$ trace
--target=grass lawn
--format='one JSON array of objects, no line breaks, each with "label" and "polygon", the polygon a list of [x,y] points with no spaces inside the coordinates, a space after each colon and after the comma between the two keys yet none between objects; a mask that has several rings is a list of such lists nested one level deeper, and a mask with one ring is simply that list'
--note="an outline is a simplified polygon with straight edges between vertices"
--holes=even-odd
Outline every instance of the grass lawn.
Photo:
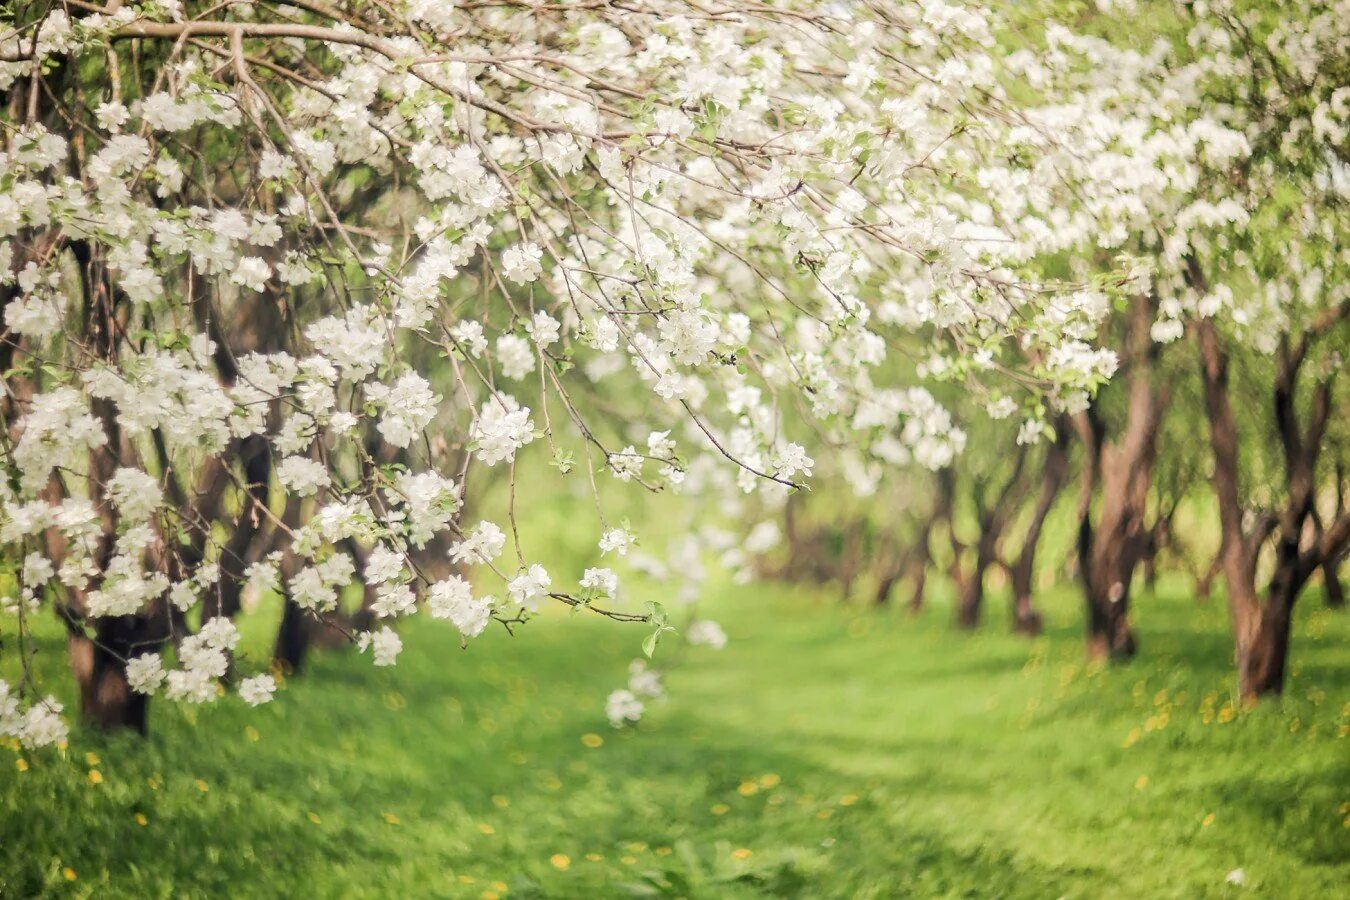
[{"label": "grass lawn", "polygon": [[[602,704],[642,640],[640,630],[558,615],[512,639],[493,633],[462,653],[442,622],[408,627],[400,666],[382,671],[350,653],[330,652],[268,707],[249,711],[236,700],[196,711],[158,704],[148,742],[77,732],[65,754],[0,752],[0,896],[189,897],[576,897],[643,896],[1334,897],[1350,880],[1350,616],[1327,613],[1313,594],[1302,603],[1289,696],[1250,713],[1232,709],[1224,608],[1172,595],[1139,599],[1142,658],[1115,670],[1084,668],[1072,592],[1049,597],[1051,634],[1032,643],[1003,634],[1000,606],[983,634],[952,634],[941,605],[919,618],[847,608],[774,586],[725,590],[712,609],[734,640],[725,651],[662,645],[670,697],[634,731],[616,732],[603,719]],[[55,640],[44,654],[48,666],[63,665]],[[1245,872],[1245,886],[1225,883],[1236,868]]]}]

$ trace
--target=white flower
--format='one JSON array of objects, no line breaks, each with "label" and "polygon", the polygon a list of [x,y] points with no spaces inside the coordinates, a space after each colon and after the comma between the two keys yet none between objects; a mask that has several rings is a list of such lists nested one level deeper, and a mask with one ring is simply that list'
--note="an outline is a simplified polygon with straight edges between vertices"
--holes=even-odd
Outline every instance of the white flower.
[{"label": "white flower", "polygon": [[183,612],[187,612],[197,604],[198,598],[195,587],[191,581],[174,583],[169,590],[169,599],[175,608]]},{"label": "white flower", "polygon": [[619,689],[611,693],[607,699],[605,709],[606,715],[612,725],[617,728],[629,723],[635,723],[640,720],[644,710],[644,704],[628,689]]},{"label": "white flower", "polygon": [[381,584],[377,591],[377,599],[371,605],[371,610],[377,617],[385,618],[411,614],[416,608],[416,595],[407,584],[399,583]]},{"label": "white flower", "polygon": [[487,350],[488,343],[483,327],[480,323],[472,320],[463,320],[456,323],[450,330],[451,337],[471,356],[477,357]]},{"label": "white flower", "polygon": [[230,282],[249,288],[254,291],[263,291],[267,280],[271,275],[271,271],[265,260],[258,257],[243,257],[236,264],[230,276]]},{"label": "white flower", "polygon": [[473,599],[469,583],[460,576],[452,576],[445,580],[434,583],[428,591],[428,606],[434,618],[449,618],[465,638],[477,637],[485,629],[491,617],[492,603],[490,598]]},{"label": "white flower", "polygon": [[546,312],[538,311],[534,315],[526,327],[529,334],[534,343],[542,348],[547,347],[556,342],[560,336],[560,323]]},{"label": "white flower", "polygon": [[288,177],[295,167],[294,161],[270,148],[263,151],[259,163],[257,172],[260,179],[283,179]]},{"label": "white flower", "polygon": [[1020,427],[1016,439],[1017,445],[1033,445],[1038,443],[1047,430],[1047,426],[1044,421],[1037,419],[1027,419]]},{"label": "white flower", "polygon": [[580,582],[580,586],[606,597],[616,597],[618,589],[619,581],[617,574],[608,568],[586,568]]},{"label": "white flower", "polygon": [[529,407],[521,407],[511,396],[499,393],[484,403],[471,431],[471,438],[475,444],[477,457],[487,465],[492,466],[499,462],[514,460],[516,452],[534,439],[533,426]]},{"label": "white flower", "polygon": [[363,576],[368,583],[381,584],[388,582],[406,580],[408,574],[404,567],[404,554],[379,543],[372,549],[365,562]]},{"label": "white flower", "polygon": [[52,578],[55,573],[55,568],[50,560],[39,552],[33,551],[25,557],[22,570],[22,581],[24,586],[32,591],[39,588]]},{"label": "white flower", "polygon": [[451,545],[449,555],[454,563],[484,563],[491,562],[502,552],[506,540],[505,533],[494,523],[482,521],[461,540]]},{"label": "white flower", "polygon": [[643,458],[631,444],[618,452],[609,454],[607,460],[613,475],[621,481],[627,482],[634,476],[640,477],[643,462]]},{"label": "white flower", "polygon": [[101,128],[111,132],[117,132],[129,118],[130,114],[126,107],[119,102],[101,102],[95,111],[96,118]]},{"label": "white flower", "polygon": [[718,649],[724,648],[727,642],[727,636],[718,623],[710,620],[697,620],[690,623],[686,630],[686,640],[693,645],[703,645]]},{"label": "white flower", "polygon": [[238,691],[241,698],[251,706],[257,706],[269,702],[272,698],[277,686],[274,678],[268,673],[244,679],[240,684]]},{"label": "white flower", "polygon": [[387,352],[387,333],[378,325],[378,315],[368,307],[359,306],[353,308],[343,317],[330,316],[316,320],[305,329],[305,337],[348,378],[358,380],[366,377],[378,367]]},{"label": "white flower", "polygon": [[665,697],[665,692],[659,672],[650,668],[645,660],[635,659],[630,663],[628,688],[636,696],[655,699]]},{"label": "white flower", "polygon": [[794,443],[788,443],[779,451],[776,461],[777,474],[782,478],[790,479],[799,472],[809,476],[814,465],[814,460],[807,455],[803,447]]},{"label": "white flower", "polygon": [[233,650],[241,639],[237,628],[232,621],[224,617],[216,616],[204,623],[199,630],[198,635],[207,646],[226,651]]},{"label": "white flower", "polygon": [[511,600],[519,606],[532,612],[537,611],[537,600],[546,593],[551,584],[551,579],[547,572],[541,565],[533,564],[524,572],[511,579],[507,584],[508,594]]},{"label": "white flower", "polygon": [[657,458],[668,459],[673,457],[677,442],[669,438],[670,431],[654,431],[649,434],[647,442],[649,455]]},{"label": "white flower", "polygon": [[416,373],[410,372],[399,378],[393,386],[374,384],[367,387],[367,398],[383,403],[385,407],[378,425],[379,432],[391,446],[405,448],[428,426],[435,415],[440,398],[431,391],[429,383]]},{"label": "white flower", "polygon": [[495,346],[495,357],[504,377],[514,380],[520,380],[535,370],[535,351],[524,338],[509,334],[498,337]]},{"label": "white flower", "polygon": [[386,626],[375,632],[363,632],[358,639],[358,647],[363,653],[368,647],[373,648],[374,666],[391,666],[395,664],[397,658],[403,647],[401,639],[390,627]]},{"label": "white flower", "polygon": [[1012,397],[1004,396],[995,401],[990,402],[986,407],[986,412],[992,419],[999,420],[1005,419],[1012,415],[1017,409],[1017,403]]},{"label": "white flower", "polygon": [[599,548],[603,555],[612,551],[621,556],[626,556],[630,548],[636,544],[636,538],[629,532],[624,529],[610,529],[603,533],[599,542]]},{"label": "white flower", "polygon": [[278,590],[279,586],[279,573],[277,565],[269,561],[265,560],[248,565],[244,575],[249,589],[259,593]]},{"label": "white flower", "polygon": [[147,695],[154,694],[164,682],[167,676],[163,668],[161,656],[156,653],[146,653],[129,659],[126,666],[126,676],[132,690]]},{"label": "white flower", "polygon": [[542,248],[537,244],[530,241],[507,248],[503,253],[501,259],[503,276],[519,284],[529,283],[537,279],[542,270]]},{"label": "white flower", "polygon": [[291,456],[282,460],[277,470],[277,476],[281,485],[300,497],[311,496],[331,483],[327,468],[317,461],[298,456]]},{"label": "white flower", "polygon": [[326,581],[319,569],[312,567],[304,567],[288,582],[290,597],[301,609],[314,609],[322,611],[330,611],[337,606],[338,595],[333,586]]},{"label": "white flower", "polygon": [[31,706],[26,713],[18,734],[20,742],[29,748],[39,748],[63,742],[68,738],[68,727],[60,715],[64,706],[53,697],[49,696],[42,701]]}]

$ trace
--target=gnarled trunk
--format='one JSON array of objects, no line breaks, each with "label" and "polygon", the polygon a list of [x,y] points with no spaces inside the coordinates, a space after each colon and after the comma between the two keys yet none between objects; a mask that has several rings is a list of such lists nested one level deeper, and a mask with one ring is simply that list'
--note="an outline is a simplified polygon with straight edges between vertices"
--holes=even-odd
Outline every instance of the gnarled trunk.
[{"label": "gnarled trunk", "polygon": [[[1220,513],[1222,569],[1228,591],[1240,693],[1246,700],[1279,694],[1283,690],[1291,633],[1293,608],[1303,587],[1316,570],[1342,557],[1350,545],[1350,516],[1339,501],[1334,516],[1326,527],[1317,514],[1315,475],[1323,438],[1332,412],[1332,390],[1337,372],[1335,367],[1316,385],[1303,423],[1296,405],[1298,377],[1312,342],[1341,324],[1350,313],[1349,302],[1308,327],[1294,346],[1288,336],[1282,337],[1275,357],[1276,371],[1272,394],[1274,418],[1283,453],[1285,489],[1280,511],[1257,516],[1251,526],[1241,501],[1239,433],[1229,398],[1229,357],[1213,320],[1201,318],[1194,327],[1199,350],[1214,467],[1213,478]],[[1261,552],[1268,540],[1274,540],[1274,565],[1264,593],[1255,587]],[[1189,280],[1199,291],[1207,288],[1197,260],[1188,258]],[[1315,537],[1304,546],[1308,525],[1314,525]]]},{"label": "gnarled trunk", "polygon": [[[1158,351],[1149,334],[1153,307],[1149,297],[1140,295],[1131,302],[1127,351],[1129,369],[1126,420],[1118,439],[1107,440],[1105,425],[1092,406],[1073,420],[1086,449],[1079,503],[1078,566],[1086,605],[1087,651],[1092,658],[1124,659],[1133,656],[1138,646],[1129,618],[1132,580],[1150,537],[1145,517],[1162,417],[1168,403],[1169,392],[1155,383],[1154,372]],[[1092,509],[1094,494],[1100,497],[1095,522]]]},{"label": "gnarled trunk", "polygon": [[[959,628],[970,630],[978,626],[982,612],[986,576],[990,568],[1000,561],[999,547],[1007,527],[1012,520],[1026,490],[1026,480],[1022,477],[1028,454],[1027,446],[1019,446],[1011,471],[995,496],[990,495],[992,476],[972,476],[972,498],[978,531],[971,549],[956,534],[953,515],[948,517],[950,538],[953,549],[952,576],[957,588],[956,623]],[[973,554],[970,572],[962,569],[962,557],[973,548]],[[952,483],[952,476],[947,474],[948,485]]]}]

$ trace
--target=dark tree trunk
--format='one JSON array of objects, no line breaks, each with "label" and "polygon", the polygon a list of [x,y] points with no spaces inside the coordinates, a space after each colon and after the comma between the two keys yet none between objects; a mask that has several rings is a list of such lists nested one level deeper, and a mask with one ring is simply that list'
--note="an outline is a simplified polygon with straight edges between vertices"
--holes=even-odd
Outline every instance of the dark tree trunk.
[{"label": "dark tree trunk", "polygon": [[972,477],[972,497],[978,531],[974,541],[972,567],[969,573],[963,572],[960,559],[969,549],[955,533],[954,516],[947,515],[953,550],[952,575],[957,587],[956,625],[967,631],[978,627],[982,612],[986,574],[1000,559],[1000,543],[1025,493],[1027,482],[1022,476],[1028,455],[1027,446],[1020,446],[1010,471],[995,496],[990,497],[991,477]]},{"label": "dark tree trunk", "polygon": [[1087,643],[1088,655],[1094,659],[1124,660],[1133,657],[1137,651],[1137,643],[1129,617],[1128,593],[1121,578],[1099,577],[1094,572],[1094,577],[1088,578],[1084,585],[1087,614]]},{"label": "dark tree trunk", "polygon": [[292,675],[302,672],[308,657],[311,642],[313,623],[308,613],[287,596],[284,602],[282,618],[279,626],[272,660],[286,673]]},{"label": "dark tree trunk", "polygon": [[[1296,402],[1298,377],[1312,342],[1343,323],[1350,312],[1349,302],[1310,324],[1294,345],[1288,336],[1282,338],[1275,357],[1276,369],[1272,394],[1274,419],[1283,454],[1285,482],[1283,503],[1277,514],[1258,516],[1254,527],[1249,526],[1240,495],[1240,458],[1239,433],[1229,398],[1229,355],[1213,321],[1205,318],[1195,323],[1213,460],[1213,478],[1220,514],[1223,568],[1231,614],[1240,694],[1250,700],[1279,694],[1284,688],[1293,609],[1301,590],[1317,569],[1343,556],[1350,544],[1350,518],[1340,501],[1330,525],[1324,528],[1316,509],[1315,471],[1332,409],[1332,390],[1338,369],[1333,367],[1316,385],[1302,423]],[[1273,538],[1275,565],[1263,595],[1255,586],[1262,547]],[[1200,291],[1207,288],[1197,259],[1187,259],[1189,282]],[[1300,546],[1310,523],[1316,534],[1309,547]]]},{"label": "dark tree trunk", "polygon": [[1042,616],[1036,609],[1033,602],[1033,592],[1030,585],[1020,584],[1014,581],[1013,589],[1012,620],[1012,629],[1014,633],[1030,636],[1037,636],[1043,632],[1044,625]]},{"label": "dark tree trunk", "polygon": [[1258,697],[1281,694],[1283,690],[1291,631],[1294,596],[1279,588],[1273,588],[1248,639],[1239,650],[1239,689],[1242,697]]},{"label": "dark tree trunk", "polygon": [[[1131,302],[1127,343],[1128,399],[1125,424],[1117,440],[1107,440],[1105,426],[1093,406],[1074,419],[1085,448],[1082,488],[1079,501],[1078,568],[1085,595],[1088,654],[1094,658],[1123,659],[1133,656],[1138,647],[1129,619],[1131,586],[1136,568],[1144,555],[1150,532],[1145,519],[1159,432],[1169,393],[1154,380],[1158,350],[1149,333],[1153,313],[1151,299],[1141,294]],[[1100,496],[1095,522],[1092,509],[1093,494]]]},{"label": "dark tree trunk", "polygon": [[124,660],[157,647],[164,637],[146,616],[101,617],[92,624],[94,634],[91,640],[77,625],[71,627],[68,642],[69,657],[79,690],[81,713],[86,720],[104,729],[131,729],[144,735],[148,728],[149,696],[131,691]]},{"label": "dark tree trunk", "polygon": [[925,550],[922,561],[915,563],[913,578],[913,585],[910,598],[906,608],[910,615],[917,616],[924,608],[926,597],[926,582],[928,570],[932,555]]},{"label": "dark tree trunk", "polygon": [[885,606],[889,603],[896,584],[907,578],[912,582],[914,589],[907,605],[911,612],[917,613],[923,606],[924,584],[932,556],[930,543],[933,532],[944,516],[943,505],[939,500],[925,519],[915,540],[898,558],[892,567],[885,571],[879,579],[874,599],[875,606]]},{"label": "dark tree trunk", "polygon": [[985,578],[989,568],[994,560],[992,550],[988,545],[987,530],[981,537],[972,570],[968,573],[962,573],[959,566],[954,567],[954,572],[957,576],[957,586],[958,590],[956,616],[956,625],[963,630],[972,630],[978,627],[982,612]]},{"label": "dark tree trunk", "polygon": [[844,525],[838,570],[838,578],[840,583],[841,599],[846,603],[852,595],[854,583],[862,569],[866,543],[865,520],[861,519]]},{"label": "dark tree trunk", "polygon": [[1199,602],[1206,603],[1212,598],[1214,580],[1222,574],[1224,560],[1222,554],[1218,552],[1205,571],[1196,579],[1194,589]]},{"label": "dark tree trunk", "polygon": [[1034,581],[1037,550],[1045,523],[1063,487],[1068,471],[1068,422],[1061,419],[1056,425],[1056,436],[1047,453],[1042,473],[1041,488],[1017,558],[1008,568],[1012,591],[1012,630],[1016,633],[1032,636],[1039,635],[1043,630],[1043,619],[1034,606]]},{"label": "dark tree trunk", "polygon": [[888,607],[895,585],[900,579],[903,569],[896,567],[885,572],[880,578],[873,596],[873,605],[877,607]]}]

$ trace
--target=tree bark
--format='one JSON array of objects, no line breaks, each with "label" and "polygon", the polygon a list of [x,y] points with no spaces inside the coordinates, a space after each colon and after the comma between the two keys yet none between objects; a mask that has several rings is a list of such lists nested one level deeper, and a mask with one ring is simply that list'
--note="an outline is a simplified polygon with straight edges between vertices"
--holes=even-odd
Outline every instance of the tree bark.
[{"label": "tree bark", "polygon": [[[1086,448],[1079,504],[1078,567],[1085,595],[1088,655],[1101,659],[1124,659],[1134,656],[1138,646],[1129,618],[1131,584],[1149,537],[1146,521],[1148,492],[1151,485],[1158,435],[1170,394],[1156,383],[1154,370],[1158,351],[1149,334],[1153,307],[1149,297],[1139,295],[1131,303],[1127,344],[1128,400],[1126,421],[1118,439],[1110,441],[1094,406],[1075,418],[1075,425]],[[1094,494],[1101,496],[1096,517],[1091,514]]]},{"label": "tree bark", "polygon": [[132,691],[128,680],[125,660],[160,644],[164,636],[143,616],[100,617],[92,626],[94,634],[92,639],[77,627],[71,628],[68,640],[69,657],[79,690],[81,713],[86,720],[104,729],[131,729],[143,735],[148,731],[149,696]]},{"label": "tree bark", "polygon": [[[993,555],[986,550],[983,539],[977,549],[972,571],[960,574],[958,581],[958,598],[956,614],[956,622],[958,627],[964,630],[975,630],[979,625],[984,597],[984,584],[986,575],[993,562]],[[954,567],[954,571],[959,572],[959,567]]]},{"label": "tree bark", "polygon": [[[159,649],[167,636],[168,607],[160,602],[134,615],[87,620],[83,590],[73,590],[60,608],[67,627],[69,658],[79,691],[82,716],[99,727],[112,730],[130,729],[144,735],[148,728],[149,697],[131,690],[126,667],[130,657]],[[115,361],[117,334],[125,330],[129,304],[114,290],[103,262],[95,257],[86,241],[73,241],[70,247],[80,274],[83,334],[97,358]],[[105,444],[88,452],[89,495],[100,515],[101,531],[93,557],[100,572],[106,571],[113,553],[118,523],[117,513],[103,491],[121,461],[135,458],[135,448],[126,441],[118,423],[116,406],[109,400],[99,397],[91,402],[91,410],[107,438]],[[65,542],[57,528],[47,531],[48,556],[55,562],[64,556]],[[52,488],[59,496],[63,491],[60,482],[53,479]]]},{"label": "tree bark", "polygon": [[1341,609],[1345,607],[1345,597],[1344,588],[1339,577],[1339,571],[1340,561],[1324,563],[1322,570],[1326,605],[1330,608]]},{"label": "tree bark", "polygon": [[1027,446],[1020,446],[1011,471],[996,496],[991,499],[989,495],[991,477],[971,476],[973,502],[978,531],[974,541],[972,568],[968,573],[962,569],[961,558],[969,548],[957,537],[953,516],[948,517],[953,553],[952,575],[957,586],[956,625],[963,630],[977,629],[980,621],[985,593],[985,579],[990,568],[998,562],[1000,542],[1025,489],[1025,482],[1022,476],[1027,457]]},{"label": "tree bark", "polygon": [[288,676],[303,672],[310,648],[312,623],[306,611],[287,596],[284,601],[282,618],[279,626],[273,653],[273,660]]},{"label": "tree bark", "polygon": [[[1322,333],[1314,325],[1293,345],[1283,337],[1276,355],[1276,375],[1272,393],[1275,423],[1284,457],[1285,495],[1279,513],[1257,516],[1255,526],[1248,527],[1240,497],[1240,461],[1239,432],[1229,397],[1229,357],[1212,319],[1201,319],[1194,327],[1200,358],[1213,459],[1213,479],[1220,512],[1222,569],[1228,591],[1240,695],[1249,701],[1283,692],[1294,606],[1309,577],[1319,568],[1340,557],[1350,545],[1350,518],[1339,502],[1336,516],[1327,528],[1317,526],[1314,540],[1307,548],[1300,546],[1307,526],[1317,520],[1314,474],[1330,415],[1335,368],[1314,389],[1306,423],[1300,421],[1296,404],[1298,376],[1312,340]],[[1257,591],[1256,582],[1262,547],[1273,539],[1274,555],[1272,571],[1264,591]],[[1191,284],[1203,290],[1206,282],[1194,257],[1187,259]],[[1348,303],[1323,322],[1327,332],[1350,312]]]},{"label": "tree bark", "polygon": [[1067,422],[1059,422],[1056,428],[1056,436],[1047,453],[1042,474],[1040,491],[1017,558],[1008,568],[1012,591],[1012,630],[1016,633],[1034,636],[1043,632],[1043,618],[1034,606],[1034,583],[1036,555],[1044,525],[1063,487],[1068,470]]},{"label": "tree bark", "polygon": [[944,505],[940,498],[935,501],[932,509],[924,519],[919,531],[913,542],[879,578],[874,598],[874,606],[888,606],[896,584],[908,579],[914,584],[914,590],[907,605],[911,612],[917,613],[922,607],[927,568],[931,563],[931,549],[930,544],[932,533],[942,520]]}]

